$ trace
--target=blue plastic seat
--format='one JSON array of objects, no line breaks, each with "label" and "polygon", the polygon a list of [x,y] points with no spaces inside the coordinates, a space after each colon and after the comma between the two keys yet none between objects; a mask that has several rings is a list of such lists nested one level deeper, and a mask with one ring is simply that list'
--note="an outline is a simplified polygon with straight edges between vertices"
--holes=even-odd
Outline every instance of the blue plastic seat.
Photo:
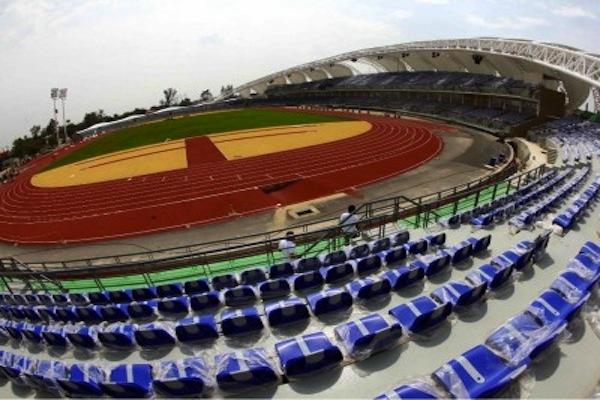
[{"label": "blue plastic seat", "polygon": [[452,306],[450,302],[442,304],[437,303],[429,297],[425,296],[421,296],[411,301],[395,307],[389,310],[389,314],[396,318],[406,330],[413,333],[417,333],[435,326],[446,320],[452,310]]},{"label": "blue plastic seat", "polygon": [[301,321],[304,321],[310,318],[308,309],[304,301],[296,297],[291,298],[276,302],[270,303],[264,306],[268,322],[271,327],[276,327]]},{"label": "blue plastic seat", "polygon": [[147,287],[149,288],[140,288],[132,289],[132,294],[133,300],[138,302],[142,302],[155,299],[157,298],[157,295],[156,288],[152,287]]},{"label": "blue plastic seat", "polygon": [[67,369],[64,363],[60,361],[40,359],[33,369],[24,373],[29,384],[38,391],[49,392],[55,395],[59,395],[59,387],[55,380],[60,379],[65,379],[67,375]]},{"label": "blue plastic seat", "polygon": [[16,341],[21,341],[23,337],[22,331],[26,323],[24,322],[9,321],[9,322],[4,328],[8,333],[10,337]]},{"label": "blue plastic seat", "polygon": [[88,294],[89,303],[97,305],[102,305],[109,304],[110,302],[108,292],[93,292]]},{"label": "blue plastic seat", "polygon": [[157,286],[156,289],[157,296],[160,298],[165,298],[178,297],[184,295],[183,285],[179,283],[171,283]]},{"label": "blue plastic seat", "polygon": [[131,349],[135,344],[135,336],[134,334],[138,327],[134,324],[116,323],[107,326],[98,331],[98,341],[105,347],[115,349]]},{"label": "blue plastic seat", "polygon": [[106,378],[104,370],[97,366],[91,363],[89,364],[72,364],[67,370],[68,372],[66,377],[61,379],[56,380],[64,393],[70,397],[101,397],[103,394],[100,384]]},{"label": "blue plastic seat", "polygon": [[43,339],[42,334],[46,329],[46,325],[30,324],[25,324],[21,330],[23,337],[27,340],[32,343],[41,343]]},{"label": "blue plastic seat", "polygon": [[235,275],[231,274],[223,274],[225,275],[216,276],[212,278],[212,286],[216,291],[222,290],[226,288],[231,288],[236,287],[239,283]]},{"label": "blue plastic seat", "polygon": [[482,228],[490,226],[494,221],[494,214],[490,212],[491,213],[485,213],[472,218],[471,223],[474,227]]},{"label": "blue plastic seat", "polygon": [[240,275],[240,283],[244,285],[255,285],[264,281],[267,280],[267,277],[264,269],[260,268],[254,268],[256,269],[244,270]]},{"label": "blue plastic seat", "polygon": [[37,309],[38,314],[42,320],[44,320],[48,322],[58,322],[60,321],[57,315],[56,314],[56,308],[58,307],[50,306],[42,306]]},{"label": "blue plastic seat", "polygon": [[115,305],[111,305],[103,306],[99,307],[100,311],[101,318],[105,321],[110,322],[127,321],[130,317],[127,311],[127,304],[117,304]]},{"label": "blue plastic seat", "polygon": [[446,242],[446,234],[445,232],[441,232],[433,235],[429,235],[424,238],[428,243],[429,246],[438,246],[436,247],[443,246]]},{"label": "blue plastic seat", "polygon": [[408,242],[403,245],[407,252],[407,253],[412,255],[423,254],[427,252],[428,246],[428,242],[424,239],[418,239],[420,240],[410,241]]},{"label": "blue plastic seat", "polygon": [[351,259],[357,259],[367,257],[371,253],[371,249],[369,245],[370,244],[362,244],[352,247],[350,250],[348,258]]},{"label": "blue plastic seat", "polygon": [[390,281],[384,278],[377,277],[373,278],[370,277],[353,281],[347,284],[346,287],[347,291],[351,294],[354,299],[366,301],[371,299],[389,294],[391,290],[391,285]]},{"label": "blue plastic seat", "polygon": [[159,322],[157,323],[151,323],[138,326],[134,333],[137,344],[143,348],[170,346],[174,345],[176,342],[175,330],[168,322]]},{"label": "blue plastic seat", "polygon": [[472,304],[482,298],[487,289],[487,283],[483,282],[478,284],[472,284],[464,282],[454,281],[446,284],[434,290],[431,295],[434,299],[443,304],[447,302],[451,303],[453,308],[457,306],[467,306]]},{"label": "blue plastic seat", "polygon": [[395,247],[387,250],[379,254],[384,260],[387,266],[394,266],[399,264],[404,261],[407,257],[407,252],[406,248],[402,247]]},{"label": "blue plastic seat", "polygon": [[226,310],[222,312],[220,320],[222,333],[226,336],[231,336],[244,334],[261,331],[264,326],[256,307],[250,307],[245,309],[233,310]]},{"label": "blue plastic seat", "polygon": [[323,266],[319,257],[308,257],[300,259],[295,262],[295,272],[299,273],[303,273],[313,271],[317,271]]},{"label": "blue plastic seat", "polygon": [[334,283],[346,280],[354,276],[354,269],[352,263],[347,262],[341,264],[326,266],[320,269],[320,272],[324,279],[325,283]]},{"label": "blue plastic seat", "polygon": [[62,348],[66,347],[68,343],[66,335],[66,331],[65,327],[50,325],[46,331],[42,332],[42,336],[45,343],[49,346]]},{"label": "blue plastic seat", "polygon": [[493,397],[507,387],[526,369],[528,364],[510,366],[485,346],[478,345],[455,359],[449,361],[433,373],[433,377],[455,398],[484,398]]},{"label": "blue plastic seat", "polygon": [[133,300],[132,290],[131,289],[128,289],[124,290],[117,290],[108,292],[109,300],[113,303],[118,304],[131,303]]},{"label": "blue plastic seat", "polygon": [[137,302],[127,304],[126,310],[132,319],[149,319],[155,317],[157,314],[157,308],[158,300],[147,300],[149,301]]},{"label": "blue plastic seat", "polygon": [[197,280],[185,282],[184,286],[184,290],[187,295],[190,296],[197,294],[205,293],[210,291],[211,289],[209,281],[206,279],[199,279]]},{"label": "blue plastic seat", "polygon": [[528,306],[527,311],[542,321],[543,323],[548,325],[563,322],[569,322],[576,316],[590,296],[590,292],[574,303],[571,303],[559,293],[553,290],[546,290]]},{"label": "blue plastic seat", "polygon": [[76,307],[74,306],[66,306],[62,307],[57,307],[55,310],[55,314],[57,319],[62,322],[67,323],[71,322],[72,323],[78,322],[78,318],[75,312]]},{"label": "blue plastic seat", "polygon": [[458,244],[448,248],[443,251],[447,254],[451,256],[451,263],[454,265],[458,264],[468,259],[472,255],[473,251],[473,247],[471,243],[467,241],[463,241]]},{"label": "blue plastic seat", "polygon": [[69,341],[75,346],[80,348],[89,349],[93,349],[97,347],[97,328],[92,326],[82,326],[77,329],[67,333],[66,335]]},{"label": "blue plastic seat", "polygon": [[71,293],[67,295],[69,300],[68,301],[70,304],[78,306],[84,306],[89,304],[89,299],[88,299],[86,294],[80,293]]},{"label": "blue plastic seat", "polygon": [[391,239],[386,237],[381,239],[380,239],[370,242],[369,244],[371,251],[372,254],[376,254],[389,250],[391,247]]},{"label": "blue plastic seat", "polygon": [[491,290],[500,288],[505,283],[508,281],[512,273],[513,269],[513,265],[499,266],[489,264],[485,264],[467,275],[466,279],[476,285],[485,282]]},{"label": "blue plastic seat", "polygon": [[423,280],[425,275],[424,269],[412,264],[408,266],[404,266],[384,272],[381,277],[389,281],[391,285],[392,290],[397,291],[412,285]]},{"label": "blue plastic seat", "polygon": [[581,252],[572,259],[566,267],[566,271],[570,271],[574,272],[584,279],[594,285],[600,278],[600,257],[594,257],[594,255],[586,252]]},{"label": "blue plastic seat", "polygon": [[5,351],[0,362],[0,374],[4,375],[13,383],[20,386],[29,386],[29,383],[25,380],[25,375],[21,373],[35,368],[37,360],[34,360],[22,355],[8,353]]},{"label": "blue plastic seat", "polygon": [[164,314],[187,314],[189,311],[189,303],[190,301],[187,295],[171,298],[167,298],[159,300],[157,307],[160,312]]},{"label": "blue plastic seat", "polygon": [[356,261],[356,271],[359,276],[369,275],[376,272],[380,270],[383,264],[380,256],[376,255],[373,255],[368,257],[363,258]]},{"label": "blue plastic seat", "polygon": [[269,267],[269,278],[272,279],[282,278],[286,278],[294,274],[294,268],[291,263],[285,262],[286,263],[275,264]]},{"label": "blue plastic seat", "polygon": [[292,281],[292,286],[294,291],[303,291],[312,289],[316,289],[322,287],[324,283],[324,279],[319,271],[313,271],[295,275],[291,277]]},{"label": "blue plastic seat", "polygon": [[52,297],[53,302],[58,305],[63,305],[68,303],[68,299],[66,294],[61,293],[59,294],[53,294]]},{"label": "blue plastic seat", "polygon": [[153,374],[151,365],[143,363],[144,364],[121,364],[112,368],[106,381],[100,383],[101,389],[109,396],[115,398],[142,398],[149,397],[152,393],[152,384]]},{"label": "blue plastic seat", "polygon": [[394,388],[389,392],[385,392],[375,397],[375,400],[386,400],[409,399],[433,399],[442,398],[433,386],[425,382],[417,381],[402,384]]},{"label": "blue plastic seat", "polygon": [[216,309],[221,306],[221,301],[219,296],[219,292],[215,291],[211,291],[211,292],[195,295],[190,298],[190,304],[193,311],[199,312],[203,312]]},{"label": "blue plastic seat", "polygon": [[327,254],[322,257],[322,266],[326,267],[327,266],[338,264],[341,264],[346,262],[348,258],[344,250],[338,250],[334,251]]},{"label": "blue plastic seat", "polygon": [[225,392],[240,392],[277,383],[279,379],[278,375],[264,348],[258,348],[254,349],[249,349],[236,352],[220,354],[215,357],[216,371],[216,381],[220,389]]},{"label": "blue plastic seat", "polygon": [[355,360],[360,360],[368,358],[373,354],[390,348],[396,345],[399,341],[403,334],[400,324],[396,322],[390,323],[378,314],[372,314],[354,321],[348,322],[340,325],[335,328],[335,334],[346,349],[348,354]]},{"label": "blue plastic seat", "polygon": [[491,234],[489,234],[478,238],[474,237],[470,237],[465,240],[470,243],[472,246],[472,254],[475,255],[481,254],[487,250],[491,242]]},{"label": "blue plastic seat", "polygon": [[332,343],[324,333],[320,332],[310,334],[285,340],[275,344],[275,348],[284,374],[290,379],[301,377],[305,375],[318,372],[339,366],[343,358],[342,354],[339,348]]},{"label": "blue plastic seat", "polygon": [[288,296],[290,294],[291,290],[289,283],[286,279],[281,278],[279,279],[274,279],[268,280],[259,284],[258,288],[260,295],[261,299],[265,300]]},{"label": "blue plastic seat", "polygon": [[443,252],[433,255],[422,256],[413,261],[411,264],[414,268],[421,268],[424,272],[427,277],[433,276],[441,272],[447,268],[450,264],[451,256]]},{"label": "blue plastic seat", "polygon": [[567,271],[558,275],[558,277],[551,283],[550,288],[561,294],[566,300],[573,304],[577,303],[589,293],[592,283],[580,277],[576,272]]},{"label": "blue plastic seat", "polygon": [[89,306],[80,306],[74,307],[75,314],[78,321],[81,321],[87,324],[97,324],[103,321],[100,311],[101,306],[93,305]]},{"label": "blue plastic seat", "polygon": [[225,305],[230,306],[241,306],[250,304],[255,303],[257,299],[257,295],[253,286],[247,285],[241,285],[237,287],[224,290],[223,294]]},{"label": "blue plastic seat", "polygon": [[344,311],[350,308],[353,303],[353,298],[349,293],[341,289],[326,289],[326,290],[307,296],[307,300],[312,312],[316,317],[327,313]]},{"label": "blue plastic seat", "polygon": [[512,266],[514,270],[521,270],[527,266],[531,260],[533,255],[533,250],[525,251],[527,252],[520,253],[514,250],[509,250],[504,252],[500,255],[492,259],[491,263],[504,267]]},{"label": "blue plastic seat", "polygon": [[198,357],[194,357],[176,361],[162,361],[155,372],[155,377],[153,381],[153,387],[156,392],[164,397],[200,397],[205,396],[210,393],[212,389],[210,373],[208,367],[202,358]]},{"label": "blue plastic seat", "polygon": [[218,336],[218,331],[214,316],[212,315],[205,315],[203,316],[191,317],[178,321],[175,330],[176,335],[179,341],[185,343],[192,342],[196,342],[208,340],[215,340]]},{"label": "blue plastic seat", "polygon": [[390,240],[391,238],[391,246],[401,246],[409,242],[410,238],[410,232],[407,230],[401,230],[391,235]]}]

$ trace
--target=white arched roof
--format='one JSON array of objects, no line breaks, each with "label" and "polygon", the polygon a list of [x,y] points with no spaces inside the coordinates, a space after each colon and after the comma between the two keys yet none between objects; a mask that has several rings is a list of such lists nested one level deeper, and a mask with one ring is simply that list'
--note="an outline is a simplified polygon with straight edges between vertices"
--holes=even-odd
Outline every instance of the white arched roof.
[{"label": "white arched roof", "polygon": [[[359,67],[353,67],[353,63],[366,65],[377,72],[416,71],[426,70],[459,71],[500,75],[534,83],[540,83],[547,79],[562,81],[570,101],[569,108],[573,109],[579,107],[587,98],[592,87],[600,87],[600,56],[567,46],[553,43],[544,43],[521,39],[486,38],[453,39],[412,42],[358,50],[314,61],[273,73],[235,88],[234,92],[246,97],[251,93],[262,93],[272,84],[292,83],[288,77],[293,76],[293,83],[342,76],[347,76],[359,73]],[[474,54],[483,55],[483,60],[478,64],[471,59]],[[433,57],[434,52],[439,54]]]}]

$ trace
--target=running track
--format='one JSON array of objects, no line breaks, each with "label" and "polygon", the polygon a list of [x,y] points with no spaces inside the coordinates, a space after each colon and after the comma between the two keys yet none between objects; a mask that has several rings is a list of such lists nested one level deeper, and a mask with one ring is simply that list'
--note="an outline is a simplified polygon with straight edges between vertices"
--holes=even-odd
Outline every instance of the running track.
[{"label": "running track", "polygon": [[[192,163],[185,169],[108,182],[60,188],[39,188],[31,185],[30,178],[57,156],[50,154],[32,161],[16,180],[0,187],[0,240],[25,244],[71,243],[118,238],[219,221],[273,209],[280,206],[325,196],[385,179],[419,166],[437,155],[443,147],[443,141],[432,133],[439,125],[419,121],[388,118],[363,114],[346,114],[351,117],[368,121],[373,127],[364,134],[335,142],[249,158],[229,161],[216,158],[211,163]],[[72,147],[62,152],[74,151]],[[281,189],[273,191],[281,183]]]}]

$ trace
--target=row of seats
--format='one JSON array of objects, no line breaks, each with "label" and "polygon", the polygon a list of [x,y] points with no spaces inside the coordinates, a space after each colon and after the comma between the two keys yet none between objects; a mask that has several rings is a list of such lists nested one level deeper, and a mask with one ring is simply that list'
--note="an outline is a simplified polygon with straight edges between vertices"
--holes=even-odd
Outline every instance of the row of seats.
[{"label": "row of seats", "polygon": [[[266,316],[269,325],[273,328],[290,323],[308,319],[311,313],[316,317],[333,312],[339,312],[349,309],[355,301],[366,301],[401,289],[422,279],[439,273],[450,265],[458,264],[472,256],[486,251],[491,241],[491,234],[480,238],[471,237],[454,246],[442,249],[436,254],[416,258],[408,265],[390,269],[377,276],[354,280],[346,284],[344,289],[331,288],[307,295],[306,300],[296,297],[291,297],[265,304],[263,314],[255,307],[223,310],[218,322],[213,315],[196,316],[182,319],[175,323],[166,321],[139,325],[119,323],[95,327],[86,322],[103,322],[101,313],[85,321],[86,325],[49,325],[8,320],[0,321],[0,333],[4,330],[6,334],[15,340],[25,339],[34,343],[44,343],[50,346],[65,347],[70,343],[77,347],[96,348],[99,344],[111,348],[129,348],[137,344],[142,347],[150,347],[174,344],[178,341],[186,343],[217,338],[219,334],[230,336],[260,331],[264,328],[262,315]],[[389,250],[382,255],[389,267],[405,260],[407,252],[405,246]],[[439,248],[445,241],[445,233],[429,236],[421,241],[420,251],[425,251],[427,242]],[[48,321],[75,322],[73,313],[68,319],[62,314],[39,313],[47,317]],[[87,306],[74,309],[79,311],[93,309],[107,310],[101,306]],[[184,301],[178,298],[168,300],[175,303]],[[114,322],[120,319],[112,318],[103,321]],[[319,273],[315,271],[300,275]],[[21,316],[13,312],[12,317]],[[185,302],[183,309],[188,310]],[[126,320],[125,315],[120,321]],[[410,242],[405,245],[411,247]]]},{"label": "row of seats", "polygon": [[553,219],[552,224],[559,227],[563,233],[565,233],[572,228],[587,208],[592,200],[596,198],[600,189],[600,176],[597,176],[593,182],[587,186],[587,188],[573,200],[567,209],[561,212]]},{"label": "row of seats", "polygon": [[[224,392],[236,391],[279,382],[283,378],[292,380],[340,365],[345,358],[357,360],[396,345],[402,337],[433,327],[445,320],[451,311],[463,306],[467,306],[482,297],[487,288],[485,284],[476,286],[463,282],[451,282],[434,291],[430,296],[422,296],[408,303],[391,309],[388,316],[373,314],[337,326],[334,330],[335,338],[330,338],[323,331],[287,339],[274,344],[276,360],[264,349],[248,349],[232,353],[217,355],[215,361],[216,374],[214,380],[210,374],[210,368],[202,357],[193,357],[177,361],[164,361],[156,365],[142,363],[115,365],[107,371],[96,365],[79,363],[67,365],[60,361],[46,360],[34,360],[7,352],[0,353],[0,371],[16,384],[51,390],[73,397],[85,396],[146,397],[153,392],[170,397],[207,395],[215,383]],[[544,238],[531,242],[520,242],[514,251],[532,258],[542,251],[547,242]]]},{"label": "row of seats", "polygon": [[600,278],[600,245],[588,241],[576,256],[551,284],[549,288],[543,292],[522,312],[511,318],[491,333],[483,344],[477,345],[460,356],[449,361],[432,373],[433,380],[442,388],[443,392],[433,385],[423,381],[414,381],[401,384],[390,391],[377,396],[377,400],[384,400],[396,398],[479,398],[496,397],[506,388],[547,348],[555,342],[568,323],[573,320],[590,296],[592,288],[597,284]]}]

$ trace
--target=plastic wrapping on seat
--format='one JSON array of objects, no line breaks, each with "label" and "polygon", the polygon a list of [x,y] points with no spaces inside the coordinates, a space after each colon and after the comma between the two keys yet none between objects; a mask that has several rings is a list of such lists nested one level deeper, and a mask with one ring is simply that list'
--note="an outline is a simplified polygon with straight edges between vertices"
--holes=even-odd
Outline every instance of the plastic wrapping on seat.
[{"label": "plastic wrapping on seat", "polygon": [[421,268],[423,269],[426,277],[432,276],[441,272],[445,269],[450,265],[450,256],[442,252],[437,254],[433,255],[422,256],[418,258],[411,263],[411,266]]},{"label": "plastic wrapping on seat", "polygon": [[516,270],[521,270],[527,266],[531,260],[533,256],[533,249],[520,253],[513,250],[509,250],[504,252],[500,255],[492,259],[491,263],[498,265],[502,267],[512,266]]},{"label": "plastic wrapping on seat", "polygon": [[259,284],[258,288],[260,295],[261,299],[265,300],[288,296],[290,294],[291,290],[289,283],[286,279],[281,278],[279,279],[273,279],[265,281]]},{"label": "plastic wrapping on seat", "polygon": [[284,263],[276,264],[269,266],[269,279],[285,278],[289,277],[294,274],[294,266],[290,263],[286,262]]},{"label": "plastic wrapping on seat", "polygon": [[425,239],[428,242],[429,246],[442,246],[445,244],[446,240],[446,234],[445,232],[441,232],[436,234],[426,236]]},{"label": "plastic wrapping on seat", "polygon": [[205,315],[203,316],[191,317],[178,321],[175,330],[176,335],[179,341],[185,343],[192,342],[196,342],[208,340],[215,340],[218,336],[218,331],[214,316],[212,315]]},{"label": "plastic wrapping on seat", "polygon": [[157,296],[160,298],[165,298],[178,297],[184,295],[183,285],[179,283],[171,283],[157,286],[156,289]]},{"label": "plastic wrapping on seat", "polygon": [[280,379],[277,371],[264,348],[257,348],[253,349],[248,349],[235,352],[220,354],[215,357],[216,373],[216,381],[220,389],[225,392],[241,392],[260,387],[271,385],[278,383]]},{"label": "plastic wrapping on seat", "polygon": [[222,290],[226,288],[231,288],[235,287],[239,284],[237,278],[232,274],[226,274],[222,275],[213,277],[211,282],[212,286],[215,290]]},{"label": "plastic wrapping on seat", "polygon": [[27,370],[23,372],[28,383],[30,385],[35,389],[39,391],[50,392],[58,396],[60,389],[56,381],[58,379],[65,379],[67,374],[67,368],[62,361],[40,359]]},{"label": "plastic wrapping on seat", "polygon": [[428,247],[428,242],[424,239],[418,239],[420,240],[410,241],[404,244],[403,247],[406,249],[407,253],[412,255],[423,254],[427,251]]},{"label": "plastic wrapping on seat", "polygon": [[155,317],[157,310],[158,300],[147,300],[149,301],[138,302],[134,302],[127,305],[126,309],[128,313],[132,319],[149,319]]},{"label": "plastic wrapping on seat", "polygon": [[320,271],[325,283],[334,283],[345,280],[354,276],[355,271],[352,264],[348,262],[342,264],[332,265],[321,268]]},{"label": "plastic wrapping on seat", "polygon": [[56,325],[52,326],[48,326],[48,329],[41,333],[45,343],[49,346],[56,347],[66,347],[68,343],[66,335],[67,331],[66,327]]},{"label": "plastic wrapping on seat", "polygon": [[385,251],[391,248],[391,239],[386,237],[381,239],[375,240],[369,243],[369,246],[373,254],[377,254]]},{"label": "plastic wrapping on seat", "polygon": [[391,240],[392,246],[400,246],[406,243],[410,240],[410,233],[407,229],[403,229],[391,235]]},{"label": "plastic wrapping on seat", "polygon": [[455,398],[482,398],[493,397],[507,387],[526,369],[528,364],[510,366],[485,346],[479,345],[451,360],[433,372],[433,377]]},{"label": "plastic wrapping on seat", "polygon": [[260,268],[254,268],[256,269],[244,270],[240,275],[240,283],[244,285],[255,285],[261,283],[267,279],[264,269]]},{"label": "plastic wrapping on seat", "polygon": [[374,400],[385,400],[408,399],[432,399],[443,398],[443,397],[433,385],[421,380],[415,380],[410,382],[404,383],[397,386],[391,390],[380,394],[381,395],[376,396]]},{"label": "plastic wrapping on seat", "polygon": [[97,347],[98,340],[97,339],[97,334],[98,330],[97,327],[91,326],[80,326],[73,331],[66,334],[69,341],[75,346],[80,348],[89,349],[93,349]]},{"label": "plastic wrapping on seat", "polygon": [[100,310],[101,310],[102,306],[94,305],[88,306],[80,306],[74,307],[74,311],[76,316],[76,320],[83,322],[87,324],[97,324],[102,322],[102,318]]},{"label": "plastic wrapping on seat", "polygon": [[566,326],[566,322],[558,321],[548,324],[544,324],[533,315],[526,312],[512,317],[499,327],[492,332],[485,341],[485,345],[506,361],[510,365],[519,365],[525,362],[529,359],[533,359],[553,342]]},{"label": "plastic wrapping on seat", "polygon": [[381,277],[389,281],[393,290],[397,291],[421,281],[422,281],[425,275],[424,269],[416,265],[412,264],[410,265],[401,267],[384,272]]},{"label": "plastic wrapping on seat", "polygon": [[310,318],[310,315],[307,307],[304,301],[295,297],[271,303],[265,305],[265,312],[268,322],[271,327],[276,327],[297,322],[306,320]]},{"label": "plastic wrapping on seat", "polygon": [[402,262],[406,259],[407,255],[407,249],[401,246],[399,247],[394,247],[379,253],[384,260],[387,266],[391,266],[396,265]]},{"label": "plastic wrapping on seat", "polygon": [[451,257],[451,263],[454,265],[458,264],[468,259],[472,255],[473,249],[472,244],[467,241],[463,241],[458,244],[451,247],[447,248],[443,251]]},{"label": "plastic wrapping on seat", "polygon": [[470,237],[465,240],[470,243],[471,243],[473,249],[472,254],[475,255],[479,254],[487,250],[491,242],[491,234],[489,234],[479,238],[471,237]]},{"label": "plastic wrapping on seat", "polygon": [[165,322],[157,322],[139,325],[134,333],[137,344],[143,348],[150,347],[170,346],[176,344],[176,337],[175,330],[172,323],[164,321]]},{"label": "plastic wrapping on seat", "polygon": [[4,375],[12,382],[17,385],[22,386],[28,385],[25,375],[21,373],[36,367],[36,361],[19,354],[14,354],[7,352],[3,352],[0,358],[0,374]]},{"label": "plastic wrapping on seat", "polygon": [[43,339],[42,334],[47,328],[45,325],[41,325],[27,323],[23,326],[21,331],[25,339],[32,343],[41,343]]},{"label": "plastic wrapping on seat", "polygon": [[328,266],[338,264],[345,263],[347,259],[347,257],[346,253],[342,250],[336,250],[338,251],[334,251],[327,254],[322,257],[322,265],[324,266]]},{"label": "plastic wrapping on seat", "polygon": [[364,301],[388,294],[391,290],[391,286],[390,281],[384,278],[376,277],[373,278],[369,277],[367,278],[353,281],[347,284],[346,287],[347,291],[351,294],[353,298]]},{"label": "plastic wrapping on seat", "polygon": [[108,292],[108,295],[111,302],[117,304],[131,303],[133,300],[132,290],[128,289],[124,290],[120,290],[112,291]]},{"label": "plastic wrapping on seat", "polygon": [[88,305],[89,301],[86,295],[82,293],[70,293],[67,295],[70,303],[77,306],[81,306]]},{"label": "plastic wrapping on seat", "polygon": [[210,284],[207,279],[197,279],[199,280],[189,281],[184,283],[184,290],[187,295],[190,296],[197,294],[205,293],[211,290]]},{"label": "plastic wrapping on seat", "polygon": [[78,321],[78,318],[75,312],[76,308],[75,306],[66,306],[62,307],[56,307],[55,311],[56,317],[59,321],[66,323],[70,323],[69,322],[73,323]]},{"label": "plastic wrapping on seat", "polygon": [[262,330],[264,326],[256,307],[247,308],[236,310],[226,310],[221,313],[220,322],[223,335],[227,336],[231,336],[245,334]]},{"label": "plastic wrapping on seat", "polygon": [[140,398],[149,397],[152,393],[152,366],[148,364],[122,364],[116,366],[111,369],[105,382],[101,382],[100,386],[105,393],[111,397],[116,398]]},{"label": "plastic wrapping on seat", "polygon": [[211,291],[211,292],[200,294],[195,295],[190,298],[190,303],[191,309],[197,312],[202,312],[219,308],[221,304],[220,296],[218,291]]},{"label": "plastic wrapping on seat", "polygon": [[134,333],[137,329],[137,325],[125,323],[115,323],[102,328],[98,333],[98,340],[103,346],[114,349],[129,349],[135,345],[135,337]]},{"label": "plastic wrapping on seat", "polygon": [[313,271],[294,275],[291,277],[293,289],[295,291],[302,291],[306,290],[319,288],[323,286],[324,280],[320,272],[316,271]]},{"label": "plastic wrapping on seat", "polygon": [[447,302],[451,303],[453,308],[457,306],[467,306],[482,298],[487,289],[487,283],[484,282],[474,285],[463,282],[456,281],[452,281],[434,290],[431,295],[434,299],[443,304]]},{"label": "plastic wrapping on seat", "polygon": [[250,304],[255,303],[257,299],[257,295],[253,286],[247,285],[241,285],[234,288],[226,289],[223,292],[223,296],[225,305],[234,307],[237,306],[241,306]]},{"label": "plastic wrapping on seat", "polygon": [[88,298],[90,303],[96,305],[102,305],[109,304],[110,302],[108,292],[91,292],[93,293],[88,293]]},{"label": "plastic wrapping on seat", "polygon": [[115,305],[100,306],[100,314],[103,320],[107,322],[111,322],[126,321],[130,318],[130,316],[127,311],[127,304],[117,304]]},{"label": "plastic wrapping on seat", "polygon": [[290,379],[295,379],[307,375],[312,374],[336,367],[340,364],[343,358],[342,354],[339,348],[333,344],[327,336],[321,332],[309,334],[284,340],[275,344],[275,348],[284,374]]},{"label": "plastic wrapping on seat", "polygon": [[587,281],[593,284],[599,280],[600,276],[600,257],[596,258],[590,257],[590,253],[580,253],[570,261],[566,268],[567,271],[572,271],[576,273],[581,277]]},{"label": "plastic wrapping on seat", "polygon": [[352,296],[344,290],[340,289],[328,289],[321,292],[308,295],[307,300],[313,314],[316,316],[332,312],[338,312],[346,310],[352,306],[353,302]]},{"label": "plastic wrapping on seat", "polygon": [[369,256],[371,249],[369,245],[370,244],[362,244],[354,246],[350,249],[348,258],[351,259],[356,259],[363,258]]},{"label": "plastic wrapping on seat", "polygon": [[132,294],[133,300],[138,302],[142,302],[154,299],[158,298],[157,297],[156,289],[153,287],[150,287],[146,288],[140,288],[132,289]]},{"label": "plastic wrapping on seat", "polygon": [[563,321],[568,322],[572,320],[576,316],[590,296],[590,292],[586,294],[574,303],[569,302],[562,294],[554,290],[550,289],[543,292],[528,306],[527,311],[528,312],[536,317],[545,324],[550,324],[559,323]]},{"label": "plastic wrapping on seat", "polygon": [[561,294],[569,303],[574,304],[578,303],[580,299],[587,295],[590,287],[590,283],[586,281],[577,274],[573,272],[563,272],[551,283],[550,288],[555,291]]},{"label": "plastic wrapping on seat", "polygon": [[295,261],[295,271],[298,273],[303,273],[313,271],[317,271],[322,265],[321,261],[319,257],[306,257]]},{"label": "plastic wrapping on seat", "polygon": [[499,288],[508,281],[512,273],[513,269],[512,265],[502,267],[489,264],[484,264],[474,271],[468,274],[466,278],[467,280],[476,285],[485,282],[491,290]]},{"label": "plastic wrapping on seat", "polygon": [[383,264],[381,257],[377,255],[367,257],[357,260],[356,261],[356,271],[359,276],[362,276],[374,273],[380,270]]},{"label": "plastic wrapping on seat", "polygon": [[154,372],[155,376],[153,382],[154,390],[159,394],[165,397],[196,397],[205,396],[213,390],[214,384],[209,368],[203,359],[198,356],[175,361],[164,361],[160,362]]},{"label": "plastic wrapping on seat", "polygon": [[335,333],[339,341],[344,347],[351,358],[355,360],[362,360],[368,358],[373,354],[390,348],[398,344],[403,335],[402,329],[399,323],[395,321],[389,322],[378,314],[372,314],[340,325],[335,328]]},{"label": "plastic wrapping on seat", "polygon": [[70,397],[101,397],[103,393],[99,383],[103,382],[106,378],[106,372],[100,367],[91,363],[87,363],[85,364],[72,364],[67,370],[67,377],[63,379],[57,379],[57,382],[65,394]]},{"label": "plastic wrapping on seat", "polygon": [[389,310],[389,314],[396,318],[407,331],[414,333],[418,333],[422,331],[435,326],[446,320],[452,310],[452,306],[450,302],[439,304],[429,297],[425,296],[421,296],[411,301],[395,307]]}]

